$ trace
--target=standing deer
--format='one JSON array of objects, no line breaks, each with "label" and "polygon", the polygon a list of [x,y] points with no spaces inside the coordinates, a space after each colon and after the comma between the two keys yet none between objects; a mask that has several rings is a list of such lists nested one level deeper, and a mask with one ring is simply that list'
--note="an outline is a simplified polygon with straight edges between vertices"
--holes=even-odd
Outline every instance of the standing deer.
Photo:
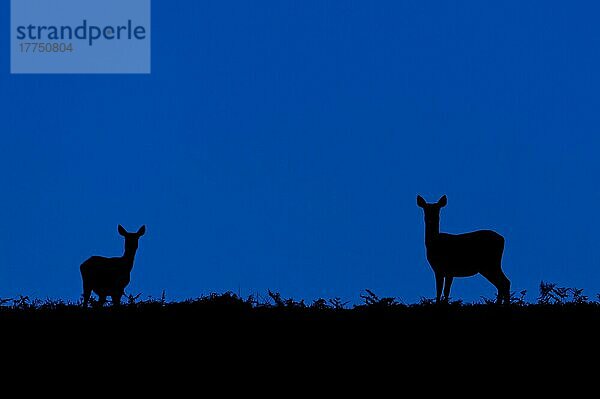
[{"label": "standing deer", "polygon": [[113,305],[119,305],[125,288],[130,283],[130,274],[133,267],[135,254],[138,248],[138,239],[145,234],[145,225],[140,228],[136,233],[129,233],[119,224],[118,229],[119,234],[125,238],[125,248],[123,256],[109,258],[97,256],[92,256],[81,264],[80,268],[83,284],[83,307],[87,307],[88,302],[93,290],[99,297],[99,306],[103,305],[106,301],[106,296],[111,296]]},{"label": "standing deer", "polygon": [[501,263],[504,247],[504,238],[496,232],[489,230],[481,230],[463,234],[454,235],[440,232],[440,209],[447,205],[447,198],[444,194],[436,203],[427,203],[421,196],[417,196],[417,205],[424,209],[425,229],[425,242],[427,259],[434,272],[436,280],[436,302],[440,301],[443,286],[444,301],[448,301],[450,290],[454,277],[468,277],[480,273],[496,287],[498,291],[497,302],[509,304],[510,300],[510,282],[501,269]]}]

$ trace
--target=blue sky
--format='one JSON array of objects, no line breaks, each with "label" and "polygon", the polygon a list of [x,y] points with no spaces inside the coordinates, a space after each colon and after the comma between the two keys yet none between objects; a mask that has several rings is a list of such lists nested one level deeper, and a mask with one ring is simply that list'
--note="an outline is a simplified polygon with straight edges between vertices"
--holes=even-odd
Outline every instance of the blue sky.
[{"label": "blue sky", "polygon": [[[0,55],[0,186],[0,297],[23,295],[77,300],[82,293],[78,265],[91,255],[120,256],[124,245],[116,230],[119,222],[131,231],[146,223],[128,292],[179,299],[230,290],[246,295],[274,290],[297,298],[338,297],[355,302],[363,288],[410,302],[434,295],[434,278],[425,258],[422,211],[414,203],[417,193],[432,201],[447,193],[449,206],[442,210],[441,229],[454,234],[489,227],[506,237],[504,269],[516,290],[526,289],[534,301],[540,279],[585,289],[590,296],[600,292],[600,262],[597,203],[600,199],[598,176],[600,64],[597,18],[600,6],[590,2],[368,1],[206,1],[152,2],[152,75],[9,75],[9,4],[0,6]],[[494,296],[495,289],[481,277],[455,280],[452,297],[470,300]]]}]

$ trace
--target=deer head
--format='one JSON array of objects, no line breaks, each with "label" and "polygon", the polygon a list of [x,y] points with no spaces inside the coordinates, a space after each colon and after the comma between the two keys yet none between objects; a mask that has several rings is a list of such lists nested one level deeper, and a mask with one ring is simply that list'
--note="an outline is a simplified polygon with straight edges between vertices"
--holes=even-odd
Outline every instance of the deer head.
[{"label": "deer head", "polygon": [[146,230],[145,225],[141,226],[137,232],[133,233],[128,232],[120,225],[118,225],[118,230],[119,234],[125,238],[125,255],[134,255],[138,247],[138,242],[140,237],[144,235]]},{"label": "deer head", "polygon": [[447,198],[445,194],[435,203],[427,203],[419,194],[417,197],[417,205],[422,208],[423,208],[426,228],[426,231],[433,232],[431,233],[439,232],[440,210],[447,205]]}]

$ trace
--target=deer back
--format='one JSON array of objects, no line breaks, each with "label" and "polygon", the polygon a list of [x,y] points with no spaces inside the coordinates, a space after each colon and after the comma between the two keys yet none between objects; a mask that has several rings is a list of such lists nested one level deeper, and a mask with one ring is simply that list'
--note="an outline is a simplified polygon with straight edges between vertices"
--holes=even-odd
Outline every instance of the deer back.
[{"label": "deer back", "polygon": [[427,258],[434,270],[442,272],[445,274],[457,276],[470,276],[498,265],[501,260],[504,244],[504,240],[502,236],[495,232],[490,230],[481,230],[468,233],[455,235],[451,234],[441,233],[436,237],[426,244],[427,248]]},{"label": "deer back", "polygon": [[95,290],[110,291],[120,288],[124,288],[130,281],[130,268],[126,261],[120,257],[109,258],[97,256],[92,256],[81,265],[81,272],[84,282],[88,284]]}]

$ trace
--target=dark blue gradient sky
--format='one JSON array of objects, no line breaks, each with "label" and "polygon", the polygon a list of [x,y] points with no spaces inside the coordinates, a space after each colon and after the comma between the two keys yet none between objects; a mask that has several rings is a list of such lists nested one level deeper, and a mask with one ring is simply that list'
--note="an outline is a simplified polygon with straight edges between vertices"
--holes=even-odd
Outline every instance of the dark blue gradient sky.
[{"label": "dark blue gradient sky", "polygon": [[[9,2],[0,6],[0,135],[0,298],[19,294],[76,300],[81,292],[78,265],[90,255],[121,255],[123,244],[116,224],[132,230],[147,224],[128,292],[179,299],[230,290],[246,295],[278,289],[284,297],[338,297],[355,302],[363,288],[411,302],[434,294],[434,277],[425,259],[422,212],[414,203],[417,193],[432,201],[447,193],[449,204],[442,212],[442,231],[456,233],[491,227],[506,237],[504,268],[515,290],[527,289],[533,301],[541,279],[586,289],[591,296],[600,291],[598,160],[600,110],[599,6],[592,2],[522,1],[185,1],[153,1],[152,75],[9,75]],[[452,297],[473,301],[496,292],[482,277],[456,280]]]}]

